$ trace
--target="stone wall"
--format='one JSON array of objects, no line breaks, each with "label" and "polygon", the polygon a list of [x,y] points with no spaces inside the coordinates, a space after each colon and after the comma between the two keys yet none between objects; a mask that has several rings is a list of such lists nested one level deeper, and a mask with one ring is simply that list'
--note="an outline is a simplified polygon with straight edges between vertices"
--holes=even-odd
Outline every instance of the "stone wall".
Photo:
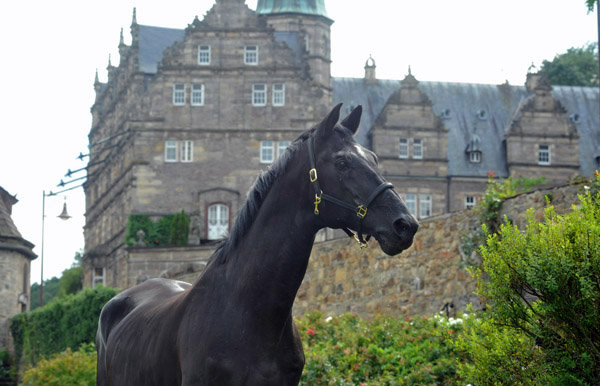
[{"label": "stone wall", "polygon": [[[471,301],[476,307],[481,304],[473,293],[476,284],[466,270],[465,258],[461,253],[461,238],[482,226],[472,210],[465,210],[422,220],[412,247],[394,257],[386,256],[380,249],[376,242],[372,241],[367,249],[361,251],[353,240],[345,238],[315,244],[306,275],[295,302],[294,315],[317,309],[327,314],[339,314],[345,312],[353,312],[365,317],[372,317],[376,312],[397,315],[430,314],[440,311],[446,303],[453,303],[457,312],[464,309]],[[500,214],[508,216],[518,226],[525,225],[525,211],[533,207],[535,220],[543,220],[546,196],[551,197],[557,213],[566,213],[577,200],[577,194],[582,191],[582,185],[570,185],[546,189],[513,197],[504,202]]]},{"label": "stone wall", "polygon": [[11,251],[0,246],[0,350],[5,349],[12,350],[12,343],[9,330],[10,318],[29,309],[30,286],[29,282],[30,268],[30,260],[26,255],[18,251]]}]

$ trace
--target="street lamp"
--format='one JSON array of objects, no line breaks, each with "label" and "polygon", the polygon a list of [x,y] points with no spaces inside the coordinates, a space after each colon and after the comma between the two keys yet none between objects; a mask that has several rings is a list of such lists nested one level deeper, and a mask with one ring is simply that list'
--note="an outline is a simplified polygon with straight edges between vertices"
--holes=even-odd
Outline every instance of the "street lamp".
[{"label": "street lamp", "polygon": [[[42,218],[42,226],[41,249],[41,270],[40,293],[40,307],[44,306],[44,243],[45,213],[45,201],[46,197],[56,196],[57,193],[50,192],[47,194],[43,190]],[[72,217],[67,213],[66,198],[65,196],[65,201],[63,205],[63,209],[60,215],[56,216],[64,221]]]}]

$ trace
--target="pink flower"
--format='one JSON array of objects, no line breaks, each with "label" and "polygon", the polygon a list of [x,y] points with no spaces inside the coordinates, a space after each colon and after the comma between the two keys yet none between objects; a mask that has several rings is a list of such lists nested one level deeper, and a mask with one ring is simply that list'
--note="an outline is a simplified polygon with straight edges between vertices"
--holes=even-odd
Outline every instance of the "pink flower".
[{"label": "pink flower", "polygon": [[315,335],[315,331],[314,330],[309,328],[307,331],[307,334],[311,336],[314,336]]},{"label": "pink flower", "polygon": [[493,170],[493,169],[487,173],[488,178],[494,178],[495,174],[495,172]]}]

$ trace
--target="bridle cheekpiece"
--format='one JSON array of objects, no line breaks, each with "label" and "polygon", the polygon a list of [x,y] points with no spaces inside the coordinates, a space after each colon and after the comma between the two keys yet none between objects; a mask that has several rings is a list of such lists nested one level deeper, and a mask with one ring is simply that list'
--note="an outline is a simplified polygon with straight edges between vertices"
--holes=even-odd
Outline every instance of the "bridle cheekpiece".
[{"label": "bridle cheekpiece", "polygon": [[366,216],[370,205],[382,192],[388,189],[393,189],[393,185],[388,182],[383,182],[373,191],[364,204],[354,205],[338,199],[323,192],[318,181],[318,174],[316,168],[316,162],[314,152],[314,135],[311,135],[307,142],[310,163],[309,178],[314,187],[315,192],[314,211],[314,215],[319,215],[319,206],[323,200],[328,201],[344,208],[351,210],[356,213],[358,220],[358,226],[356,234],[346,227],[341,228],[348,236],[354,238],[359,244],[362,249],[366,248],[371,235],[367,233],[366,240],[363,238],[362,225],[362,221]]}]

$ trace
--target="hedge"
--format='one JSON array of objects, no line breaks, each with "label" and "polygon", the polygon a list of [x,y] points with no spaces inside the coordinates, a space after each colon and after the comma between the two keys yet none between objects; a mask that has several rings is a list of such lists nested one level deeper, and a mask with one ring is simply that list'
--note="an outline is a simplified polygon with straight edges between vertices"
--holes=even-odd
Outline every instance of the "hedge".
[{"label": "hedge", "polygon": [[93,342],[96,334],[99,314],[104,304],[119,291],[108,287],[99,287],[94,289],[88,288],[79,293],[58,298],[43,307],[30,312],[19,314],[12,318],[10,327],[14,342],[16,358],[23,357],[25,365],[34,365],[44,357],[49,357],[53,354],[62,352],[69,348],[76,351],[82,344]]}]

